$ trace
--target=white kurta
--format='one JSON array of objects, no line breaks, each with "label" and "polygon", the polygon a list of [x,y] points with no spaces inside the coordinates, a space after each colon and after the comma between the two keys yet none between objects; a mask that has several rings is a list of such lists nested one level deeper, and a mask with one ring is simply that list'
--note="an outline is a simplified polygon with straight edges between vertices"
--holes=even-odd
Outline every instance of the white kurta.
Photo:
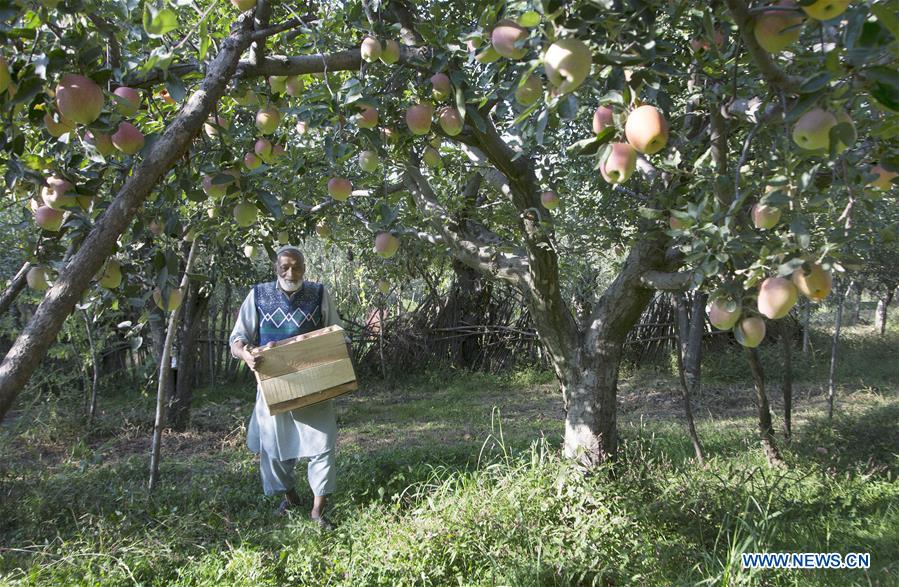
[{"label": "white kurta", "polygon": [[[336,419],[332,399],[327,401],[272,416],[258,386],[255,407],[248,426],[247,446],[252,452],[257,453],[262,449],[274,459],[283,460],[315,456],[335,448],[336,438]],[[238,318],[229,338],[229,345],[240,339],[246,344],[259,345],[259,318],[256,307],[254,291],[252,287],[240,309]],[[321,307],[323,322],[322,327],[341,324],[333,299],[325,286]]]}]

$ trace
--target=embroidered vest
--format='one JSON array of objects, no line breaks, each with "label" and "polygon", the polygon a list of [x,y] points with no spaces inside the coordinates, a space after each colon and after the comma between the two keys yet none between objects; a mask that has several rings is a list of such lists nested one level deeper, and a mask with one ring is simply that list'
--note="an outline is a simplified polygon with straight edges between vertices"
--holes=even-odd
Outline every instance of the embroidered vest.
[{"label": "embroidered vest", "polygon": [[256,310],[259,320],[259,345],[307,333],[323,327],[323,317],[321,307],[324,289],[322,284],[305,280],[300,289],[289,298],[278,286],[277,281],[254,285]]}]

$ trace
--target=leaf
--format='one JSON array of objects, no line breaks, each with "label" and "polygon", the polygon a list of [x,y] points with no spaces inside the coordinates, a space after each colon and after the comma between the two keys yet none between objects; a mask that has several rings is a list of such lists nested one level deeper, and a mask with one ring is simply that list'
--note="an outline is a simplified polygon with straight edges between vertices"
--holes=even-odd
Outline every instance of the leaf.
[{"label": "leaf", "polygon": [[18,85],[15,96],[11,102],[13,105],[27,102],[43,90],[43,84],[42,80],[36,77],[29,77]]},{"label": "leaf", "polygon": [[461,117],[464,123],[467,110],[466,106],[464,93],[460,84],[456,83],[455,86],[455,97],[456,107],[459,112]]},{"label": "leaf", "polygon": [[276,220],[280,220],[283,216],[280,202],[277,197],[265,190],[259,190],[257,193],[257,198],[262,204],[272,215]]},{"label": "leaf", "polygon": [[207,22],[204,20],[201,24],[199,35],[200,45],[198,51],[198,58],[200,61],[204,61],[211,43],[211,38],[208,32]]},{"label": "leaf", "polygon": [[790,230],[796,239],[800,248],[807,249],[810,245],[810,236],[806,220],[804,216],[799,215],[795,216],[790,225]]},{"label": "leaf", "polygon": [[187,91],[181,79],[175,76],[171,76],[166,80],[165,85],[172,99],[173,99],[177,102],[181,102],[185,98]]},{"label": "leaf", "polygon": [[486,124],[484,120],[476,109],[473,109],[467,113],[468,116],[475,125],[477,129],[481,132],[486,132]]},{"label": "leaf", "polygon": [[872,5],[871,10],[877,17],[881,24],[887,28],[891,32],[894,37],[899,38],[899,18],[895,10],[895,3],[883,2]]},{"label": "leaf", "polygon": [[537,144],[542,146],[544,142],[544,136],[546,128],[548,124],[549,118],[549,109],[543,109],[538,117],[537,122],[536,136],[535,136]]},{"label": "leaf", "polygon": [[615,129],[610,127],[605,129],[599,134],[593,137],[579,141],[575,143],[567,148],[567,153],[577,156],[588,156],[596,154],[599,148],[611,140],[615,133]]},{"label": "leaf", "polygon": [[159,10],[149,4],[145,4],[143,15],[143,26],[148,35],[155,38],[159,38],[170,32],[178,27],[177,14],[172,9],[166,8]]},{"label": "leaf", "polygon": [[816,92],[825,88],[831,80],[831,74],[827,72],[821,72],[812,76],[803,82],[799,88],[799,93],[806,94]]}]

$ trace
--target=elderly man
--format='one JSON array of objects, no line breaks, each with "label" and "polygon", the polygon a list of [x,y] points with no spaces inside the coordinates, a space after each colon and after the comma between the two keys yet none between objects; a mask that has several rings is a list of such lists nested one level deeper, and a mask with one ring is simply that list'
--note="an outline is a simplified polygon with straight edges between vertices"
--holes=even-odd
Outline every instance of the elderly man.
[{"label": "elderly man", "polygon": [[[257,389],[256,404],[249,424],[247,443],[251,451],[260,455],[260,471],[265,495],[286,494],[276,512],[281,516],[300,503],[295,487],[296,481],[294,470],[298,458],[308,458],[308,480],[315,500],[309,517],[326,530],[334,526],[323,514],[327,496],[334,492],[336,480],[335,461],[336,422],[332,400],[271,416],[261,392]],[[233,356],[243,360],[255,371],[263,359],[250,353],[250,349],[340,323],[333,299],[322,284],[305,280],[305,258],[298,248],[288,245],[278,248],[274,269],[277,277],[275,281],[254,285],[240,308],[239,316],[229,340]]]}]

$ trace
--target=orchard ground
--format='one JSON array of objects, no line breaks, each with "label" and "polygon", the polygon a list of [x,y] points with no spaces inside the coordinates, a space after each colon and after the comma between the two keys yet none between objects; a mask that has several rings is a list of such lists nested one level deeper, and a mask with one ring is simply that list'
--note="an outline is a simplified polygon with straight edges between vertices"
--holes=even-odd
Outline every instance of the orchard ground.
[{"label": "orchard ground", "polygon": [[[41,399],[21,409],[2,426],[0,473],[0,583],[36,585],[343,584],[600,585],[899,585],[899,325],[894,321],[883,339],[865,324],[846,328],[838,374],[839,385],[833,426],[826,419],[826,375],[829,362],[829,327],[814,330],[812,357],[795,352],[794,439],[786,443],[780,431],[779,344],[762,348],[775,422],[789,468],[769,469],[759,445],[752,389],[744,356],[735,345],[717,349],[706,357],[702,396],[695,399],[698,430],[707,452],[708,467],[696,466],[684,427],[677,380],[666,366],[624,372],[620,393],[621,463],[586,479],[558,458],[563,412],[556,384],[548,373],[522,372],[502,377],[436,371],[387,384],[374,383],[338,401],[339,487],[330,513],[340,528],[323,534],[301,512],[279,520],[272,515],[276,500],[261,495],[256,464],[245,446],[245,427],[254,396],[249,384],[203,390],[197,402],[189,432],[165,434],[161,484],[153,497],[146,490],[153,397],[126,390],[102,395],[100,420],[87,431],[79,398]],[[867,570],[742,571],[740,552],[794,552],[869,552],[872,566]],[[299,472],[307,509],[312,505],[302,465]]]}]

